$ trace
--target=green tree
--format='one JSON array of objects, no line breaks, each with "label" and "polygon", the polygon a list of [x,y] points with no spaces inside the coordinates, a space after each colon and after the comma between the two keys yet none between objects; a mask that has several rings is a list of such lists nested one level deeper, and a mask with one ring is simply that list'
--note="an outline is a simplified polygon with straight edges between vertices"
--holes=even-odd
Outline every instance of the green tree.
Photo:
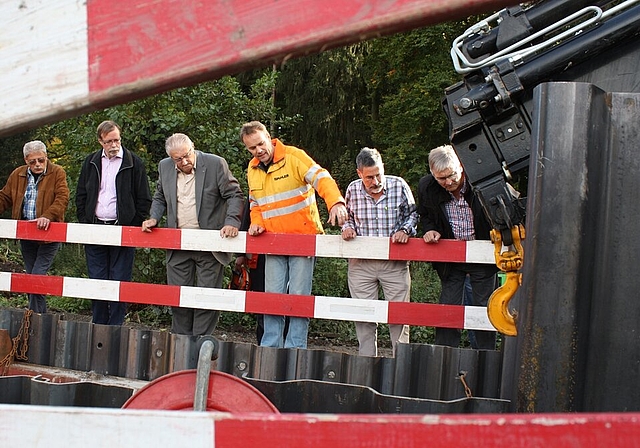
[{"label": "green tree", "polygon": [[276,87],[276,104],[283,114],[296,119],[276,129],[276,134],[303,148],[322,165],[329,168],[343,190],[356,177],[354,160],[357,153],[363,146],[376,147],[383,153],[387,173],[403,176],[413,187],[427,170],[426,159],[429,150],[448,141],[448,125],[441,105],[444,89],[460,79],[453,69],[449,54],[451,42],[468,27],[468,21],[441,24],[356,44],[289,61],[281,68]]},{"label": "green tree", "polygon": [[442,108],[444,89],[459,80],[459,75],[455,73],[449,56],[451,42],[468,27],[466,21],[436,25],[372,41],[369,56],[363,69],[372,106],[371,125],[374,140],[383,154],[386,171],[404,177],[411,186],[415,188],[420,177],[428,171],[427,156],[430,149],[448,142],[448,124]]},{"label": "green tree", "polygon": [[290,61],[282,68],[276,88],[276,103],[286,116],[299,116],[299,120],[287,127],[279,130],[280,134],[286,135],[293,143],[303,148],[322,165],[330,168],[345,152],[352,156],[355,150],[362,146],[371,145],[371,133],[368,126],[369,106],[366,96],[367,88],[361,70],[366,60],[370,43],[365,42]]},{"label": "green tree", "polygon": [[37,135],[64,154],[60,161],[65,167],[71,179],[77,179],[82,161],[89,153],[99,148],[97,144],[96,127],[102,120],[109,119],[116,121],[122,128],[123,145],[134,151],[146,161],[150,177],[154,181],[158,162],[166,156],[164,145],[166,138],[174,132],[181,132],[189,135],[198,149],[220,155],[228,161],[232,171],[239,179],[243,176],[249,156],[238,138],[239,127],[245,121],[252,119],[264,119],[274,115],[274,107],[271,101],[271,94],[276,77],[274,73],[266,73],[252,84],[249,94],[244,93],[234,77],[224,77],[218,80],[173,90],[165,93],[77,117],[38,129]]}]

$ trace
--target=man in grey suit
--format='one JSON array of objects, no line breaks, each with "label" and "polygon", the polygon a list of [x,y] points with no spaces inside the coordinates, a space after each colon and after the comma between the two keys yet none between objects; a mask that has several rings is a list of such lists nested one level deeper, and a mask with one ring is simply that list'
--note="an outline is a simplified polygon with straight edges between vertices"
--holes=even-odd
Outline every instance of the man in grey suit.
[{"label": "man in grey suit", "polygon": [[[151,207],[150,218],[142,223],[142,231],[150,232],[167,212],[167,227],[186,229],[202,229],[219,230],[221,237],[236,237],[240,226],[244,200],[238,181],[231,173],[225,158],[195,150],[193,142],[186,134],[176,133],[167,139],[165,147],[169,157],[162,160],[158,165],[159,176]],[[231,253],[182,250],[166,250],[167,283],[172,285],[222,288],[224,266],[231,261]],[[219,318],[219,311],[173,307],[172,333],[200,336],[212,334]]]}]

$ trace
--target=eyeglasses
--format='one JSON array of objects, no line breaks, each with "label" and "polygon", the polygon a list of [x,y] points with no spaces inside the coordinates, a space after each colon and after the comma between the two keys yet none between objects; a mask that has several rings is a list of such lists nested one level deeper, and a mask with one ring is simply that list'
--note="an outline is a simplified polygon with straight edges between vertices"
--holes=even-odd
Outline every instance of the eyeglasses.
[{"label": "eyeglasses", "polygon": [[440,182],[444,182],[448,180],[450,180],[455,181],[455,180],[459,174],[459,172],[457,171],[452,171],[452,173],[446,176],[438,177],[436,177],[436,180]]},{"label": "eyeglasses", "polygon": [[184,159],[186,159],[193,153],[194,149],[192,148],[190,148],[186,154],[178,158],[171,158],[176,164],[179,163],[183,162]]},{"label": "eyeglasses", "polygon": [[46,158],[35,158],[37,159],[33,159],[26,161],[27,164],[31,166],[35,165],[36,163],[40,164],[44,164],[46,160]]},{"label": "eyeglasses", "polygon": [[111,146],[114,144],[119,145],[121,141],[121,139],[112,139],[110,140],[102,141],[103,144],[107,146]]}]

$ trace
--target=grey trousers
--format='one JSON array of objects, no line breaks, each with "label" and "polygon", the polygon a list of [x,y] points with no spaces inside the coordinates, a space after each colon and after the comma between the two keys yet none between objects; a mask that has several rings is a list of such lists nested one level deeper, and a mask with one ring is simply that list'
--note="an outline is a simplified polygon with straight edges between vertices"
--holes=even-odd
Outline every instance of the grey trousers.
[{"label": "grey trousers", "polygon": [[[349,259],[348,282],[351,298],[375,300],[379,300],[379,288],[382,287],[385,300],[392,302],[409,302],[411,282],[409,270],[409,263],[405,261],[375,260]],[[359,356],[377,356],[377,323],[363,322],[356,322],[355,326],[359,344]],[[390,335],[394,357],[398,343],[409,343],[409,325],[389,325]]]},{"label": "grey trousers", "polygon": [[[167,281],[168,285],[193,286],[215,288],[222,288],[224,267],[211,252],[201,251],[175,250],[168,250],[166,255]],[[199,336],[212,334],[218,322],[220,311],[213,310],[172,307],[172,333]]]}]

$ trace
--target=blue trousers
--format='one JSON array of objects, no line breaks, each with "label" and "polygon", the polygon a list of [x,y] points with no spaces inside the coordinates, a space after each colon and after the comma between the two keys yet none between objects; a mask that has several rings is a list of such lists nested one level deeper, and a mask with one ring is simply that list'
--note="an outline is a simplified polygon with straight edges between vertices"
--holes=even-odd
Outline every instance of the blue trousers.
[{"label": "blue trousers", "polygon": [[[124,281],[131,281],[133,269],[135,250],[133,247],[128,247],[93,245],[85,245],[85,253],[89,278],[94,279],[98,279]],[[127,304],[123,302],[98,300],[92,300],[92,322],[96,324],[113,325],[122,325],[126,314]]]},{"label": "blue trousers", "polygon": [[[265,291],[274,293],[304,295],[311,295],[313,273],[315,262],[315,257],[286,256],[266,255],[265,260]],[[285,316],[264,315],[264,332],[261,342],[262,346],[285,348],[307,348],[309,318],[303,317],[290,317],[286,337],[284,336]]]},{"label": "blue trousers", "polygon": [[[26,273],[31,274],[46,275],[53,262],[56,255],[62,244],[57,242],[51,243],[44,243],[36,241],[21,240],[21,250],[25,266]],[[37,313],[47,313],[47,306],[45,296],[41,294],[28,294],[29,302],[29,309]]]},{"label": "blue trousers", "polygon": [[[465,280],[465,284],[463,296],[463,304],[467,306],[473,306],[474,302],[473,301],[473,296],[471,282],[468,274]],[[477,343],[474,330],[467,330],[467,333],[471,347],[471,348],[475,349],[479,349]]]}]

